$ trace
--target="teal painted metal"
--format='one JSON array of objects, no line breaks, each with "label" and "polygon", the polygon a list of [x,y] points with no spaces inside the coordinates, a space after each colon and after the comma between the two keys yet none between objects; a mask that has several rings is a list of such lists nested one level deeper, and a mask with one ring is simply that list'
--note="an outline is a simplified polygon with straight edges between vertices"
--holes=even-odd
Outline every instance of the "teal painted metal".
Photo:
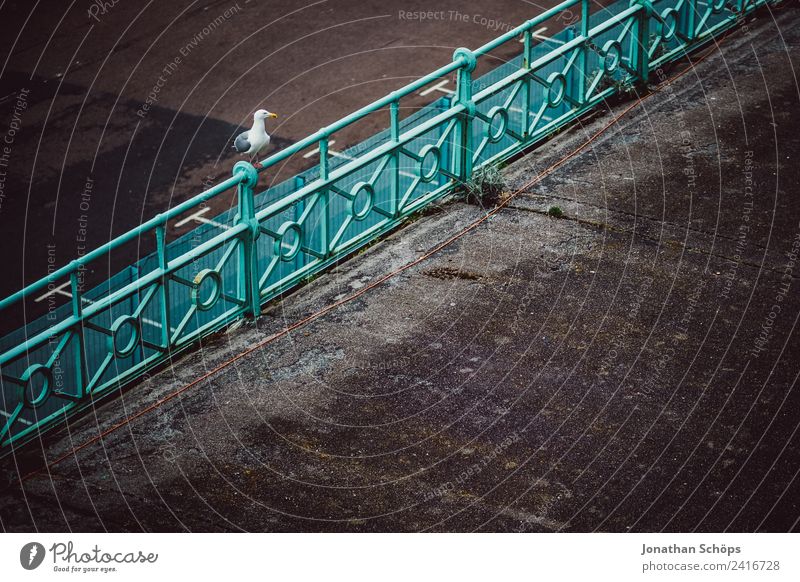
[{"label": "teal painted metal", "polygon": [[[140,377],[198,339],[244,316],[258,316],[262,305],[400,224],[406,217],[450,193],[482,166],[499,162],[540,141],[628,85],[647,82],[650,73],[735,25],[738,19],[768,2],[762,0],[639,0],[619,2],[591,13],[588,0],[567,0],[474,51],[458,48],[451,63],[363,108],[264,160],[258,171],[246,161],[235,164],[232,177],[158,216],[1,301],[0,310],[23,309],[36,295],[68,281],[70,301],[0,341],[0,370],[2,387],[0,407],[0,454],[7,454],[16,447]],[[145,238],[154,237],[156,251],[94,289],[84,291],[82,280],[86,269],[125,245]],[[238,206],[180,239],[167,243],[167,223],[235,189]],[[384,115],[388,107],[389,129],[342,153],[329,148],[332,135],[368,115]],[[259,176],[297,153],[318,147],[319,165],[263,192],[255,192]],[[401,120],[401,99],[455,73],[456,92]],[[474,80],[473,76],[484,56],[522,37],[521,54]],[[532,34],[546,22],[550,30],[563,29],[548,40]]]}]

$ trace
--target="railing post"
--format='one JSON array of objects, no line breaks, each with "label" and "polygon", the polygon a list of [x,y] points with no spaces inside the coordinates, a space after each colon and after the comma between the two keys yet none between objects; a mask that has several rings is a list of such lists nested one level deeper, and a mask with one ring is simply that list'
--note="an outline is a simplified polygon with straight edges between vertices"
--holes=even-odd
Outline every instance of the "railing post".
[{"label": "railing post", "polygon": [[76,324],[77,344],[77,348],[74,352],[73,364],[75,369],[75,380],[78,388],[77,393],[79,398],[86,397],[86,385],[84,371],[84,359],[85,351],[84,328],[82,318],[82,287],[79,276],[79,266],[77,262],[73,262],[74,268],[70,274],[72,311],[73,317],[79,322]]},{"label": "railing post", "polygon": [[233,168],[233,175],[241,174],[241,180],[238,186],[238,222],[248,227],[243,236],[240,255],[240,273],[244,284],[246,313],[255,318],[260,314],[260,291],[256,244],[259,234],[258,222],[255,218],[254,188],[258,180],[258,173],[253,165],[245,161],[238,161]]},{"label": "railing post", "polygon": [[579,93],[579,102],[583,105],[586,99],[586,90],[588,82],[588,63],[587,54],[589,37],[590,19],[590,5],[589,0],[582,0],[581,7],[581,35],[585,42],[580,46],[579,67],[580,80]]},{"label": "railing post", "polygon": [[156,236],[158,265],[161,276],[160,280],[161,294],[160,318],[162,327],[161,332],[161,342],[164,349],[169,351],[172,341],[170,323],[170,295],[168,269],[168,262],[166,236],[166,231],[167,223],[166,219],[163,219],[156,227]]},{"label": "railing post", "polygon": [[323,244],[323,254],[326,259],[331,254],[331,248],[329,232],[330,219],[329,215],[330,211],[329,206],[329,190],[328,185],[330,164],[329,157],[329,138],[327,134],[319,141],[320,179],[325,183],[318,193],[318,204],[320,204],[320,237]]},{"label": "railing post", "polygon": [[[521,135],[525,138],[529,137],[530,123],[531,93],[531,76],[525,76],[522,88],[523,111],[521,115],[523,116],[522,125],[523,130]],[[529,72],[530,69],[532,54],[532,33],[529,27],[523,33],[524,56],[523,54],[523,68]]]},{"label": "railing post", "polygon": [[[576,77],[580,77],[580,73],[575,75],[576,65],[579,70],[582,69],[580,59],[583,54],[582,48],[577,48],[580,52],[576,57],[575,63],[565,73],[565,94],[569,99],[578,103],[581,103],[580,92],[580,84],[576,82]],[[566,38],[567,42],[574,40],[578,35],[574,27],[570,26],[565,29]]]},{"label": "railing post", "polygon": [[686,16],[683,27],[683,34],[689,44],[694,41],[696,33],[696,23],[698,0],[688,0],[686,3]]},{"label": "railing post", "polygon": [[647,0],[632,0],[630,5],[639,5],[640,9],[636,16],[636,20],[634,25],[632,34],[633,44],[633,61],[636,73],[638,84],[646,86],[649,78],[649,55],[648,51],[649,43],[649,20],[654,11],[652,4]]},{"label": "railing post", "polygon": [[475,105],[472,99],[472,72],[476,69],[477,59],[473,52],[463,47],[455,50],[453,57],[453,61],[461,61],[462,66],[458,69],[456,99],[457,103],[465,107],[460,128],[460,145],[459,166],[457,174],[464,183],[472,177],[472,120],[475,115]]},{"label": "railing post", "polygon": [[[295,206],[295,221],[299,222],[305,210],[305,199],[304,199],[297,202]],[[295,191],[302,189],[306,184],[305,177],[301,175],[297,175],[294,179],[294,185]]]},{"label": "railing post", "polygon": [[[399,212],[400,192],[400,155],[399,148],[395,147],[392,152],[390,161],[391,165],[390,194],[390,211],[393,217],[397,217]],[[399,99],[394,99],[390,105],[390,135],[391,139],[394,144],[399,144],[400,132],[400,106]]]}]

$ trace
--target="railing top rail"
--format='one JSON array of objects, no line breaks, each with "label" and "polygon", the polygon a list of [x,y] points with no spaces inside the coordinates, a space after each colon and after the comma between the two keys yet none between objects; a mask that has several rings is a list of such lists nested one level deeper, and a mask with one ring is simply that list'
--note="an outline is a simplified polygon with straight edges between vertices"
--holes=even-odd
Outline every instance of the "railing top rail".
[{"label": "railing top rail", "polygon": [[308,147],[315,147],[320,140],[327,138],[332,134],[378,110],[388,106],[393,102],[412,93],[433,81],[453,72],[465,65],[464,59],[457,59],[452,62],[421,78],[369,104],[325,127],[267,158],[260,163],[259,173],[299,152]]}]

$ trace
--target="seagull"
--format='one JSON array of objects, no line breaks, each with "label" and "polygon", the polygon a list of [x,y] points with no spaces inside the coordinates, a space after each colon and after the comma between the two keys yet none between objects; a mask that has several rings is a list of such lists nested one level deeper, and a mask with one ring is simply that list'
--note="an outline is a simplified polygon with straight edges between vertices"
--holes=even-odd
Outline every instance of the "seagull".
[{"label": "seagull", "polygon": [[251,129],[238,135],[235,139],[232,148],[241,154],[250,156],[251,163],[258,154],[267,147],[270,142],[270,135],[266,132],[264,120],[268,118],[277,118],[277,115],[264,109],[259,109],[254,113],[253,120],[253,125]]}]

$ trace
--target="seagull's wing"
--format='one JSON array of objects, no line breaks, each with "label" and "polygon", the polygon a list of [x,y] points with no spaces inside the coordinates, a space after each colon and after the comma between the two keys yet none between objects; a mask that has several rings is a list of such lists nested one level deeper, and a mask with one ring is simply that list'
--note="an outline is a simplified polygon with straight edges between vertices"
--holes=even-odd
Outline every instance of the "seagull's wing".
[{"label": "seagull's wing", "polygon": [[267,147],[270,143],[271,139],[271,137],[269,134],[265,134],[265,139],[263,144],[258,148],[258,152],[257,153],[263,152]]},{"label": "seagull's wing", "polygon": [[248,138],[248,132],[244,132],[239,134],[234,141],[233,148],[239,153],[246,153],[252,147]]}]

